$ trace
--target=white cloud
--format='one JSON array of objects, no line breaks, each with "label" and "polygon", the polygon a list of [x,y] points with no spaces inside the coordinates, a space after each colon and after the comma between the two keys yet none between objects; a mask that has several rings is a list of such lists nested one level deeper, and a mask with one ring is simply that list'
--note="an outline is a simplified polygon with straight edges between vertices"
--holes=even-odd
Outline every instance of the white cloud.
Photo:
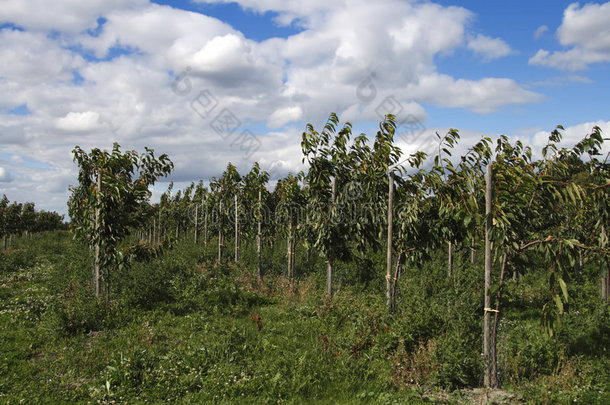
[{"label": "white cloud", "polygon": [[501,58],[510,55],[512,51],[509,45],[503,40],[499,38],[492,38],[478,33],[477,35],[469,39],[467,48],[472,51],[478,56],[484,60],[488,61]]},{"label": "white cloud", "polygon": [[[299,169],[302,122],[323,123],[333,110],[356,125],[364,121],[378,121],[380,113],[401,111],[398,119],[409,117],[425,123],[428,105],[487,113],[506,106],[538,102],[540,95],[527,90],[510,78],[455,78],[439,72],[436,60],[468,45],[473,13],[461,7],[445,7],[429,2],[388,0],[373,2],[361,0],[326,1],[239,0],[240,5],[258,12],[275,11],[281,24],[298,23],[304,29],[296,35],[256,42],[218,19],[141,0],[77,1],[11,0],[3,3],[0,20],[26,28],[25,32],[8,29],[0,30],[0,106],[3,111],[25,104],[32,113],[26,116],[2,115],[0,122],[0,149],[16,159],[0,163],[17,180],[10,183],[11,200],[44,201],[41,208],[65,211],[66,186],[76,181],[77,171],[70,152],[76,144],[87,150],[93,147],[110,148],[115,140],[125,149],[143,150],[144,145],[152,147],[159,153],[168,153],[177,166],[172,180],[187,181],[219,175],[229,160],[245,172],[256,159],[264,169],[274,164],[279,173]],[[230,111],[240,124],[234,133],[217,133],[212,124],[220,111]],[[205,89],[215,100],[214,108],[200,115],[193,109],[193,100]],[[247,147],[237,135],[247,128],[253,135],[256,148],[246,159]],[[188,74],[180,79],[183,92],[172,91],[173,80],[182,72]],[[111,50],[117,47],[136,51],[119,57],[112,57]],[[84,30],[96,27],[99,16],[107,20],[94,36]],[[479,47],[482,56],[499,55],[498,49]],[[382,102],[390,97],[398,101],[393,110]],[[72,83],[74,71],[84,78],[81,84]],[[498,48],[502,41],[482,36]]]},{"label": "white cloud", "polygon": [[557,31],[560,44],[571,49],[563,51],[557,51],[539,50],[528,62],[533,65],[547,66],[559,69],[572,71],[586,69],[590,64],[597,63],[610,62],[610,29],[608,25],[610,18],[610,1],[603,4],[586,4],[580,7],[578,3],[574,3],[567,7],[564,12],[562,24]]},{"label": "white cloud", "polygon": [[13,81],[22,84],[30,84],[51,81],[68,81],[73,79],[72,71],[84,65],[82,58],[60,47],[58,43],[50,39],[43,33],[24,32],[16,30],[6,29],[0,31],[0,77],[7,81]]},{"label": "white cloud", "polygon": [[271,115],[268,120],[270,128],[278,128],[288,123],[293,121],[297,121],[302,118],[303,113],[301,107],[297,106],[287,107],[278,109],[274,111]]},{"label": "white cloud", "polygon": [[9,172],[4,167],[0,167],[0,182],[7,183],[12,181],[13,180]]},{"label": "white cloud", "polygon": [[533,35],[536,39],[540,38],[543,34],[547,32],[549,28],[545,25],[539,26],[536,30]]},{"label": "white cloud", "polygon": [[64,117],[57,120],[57,127],[58,129],[70,132],[83,132],[97,130],[100,126],[99,119],[100,117],[99,113],[92,111],[88,111],[84,112],[70,112]]},{"label": "white cloud", "polygon": [[523,89],[513,79],[499,78],[487,78],[478,80],[454,79],[450,76],[437,74],[427,76],[421,79],[420,82],[409,87],[409,93],[413,94],[418,99],[445,107],[463,107],[478,113],[489,113],[507,105],[524,104],[539,102],[543,98],[539,94]]},{"label": "white cloud", "polygon": [[136,8],[149,2],[146,0],[56,0],[52,1],[42,0],[3,0],[2,5],[2,11],[0,15],[0,23],[12,23],[18,26],[34,30],[56,30],[62,32],[77,33],[90,28],[95,28],[97,19],[111,10]]},{"label": "white cloud", "polygon": [[[587,122],[567,127],[562,131],[560,131],[562,135],[562,140],[559,145],[562,147],[570,148],[585,137],[587,135],[591,133],[594,126],[598,126],[606,138],[610,131],[610,121],[599,120],[595,122]],[[539,158],[541,149],[547,144],[550,133],[550,131],[538,131],[533,137],[531,142]],[[605,155],[610,152],[610,145],[606,142],[601,153]]]},{"label": "white cloud", "polygon": [[594,82],[587,77],[578,75],[562,75],[560,76],[555,76],[542,81],[538,81],[530,83],[530,86],[560,86],[565,85],[571,83],[590,84]]}]

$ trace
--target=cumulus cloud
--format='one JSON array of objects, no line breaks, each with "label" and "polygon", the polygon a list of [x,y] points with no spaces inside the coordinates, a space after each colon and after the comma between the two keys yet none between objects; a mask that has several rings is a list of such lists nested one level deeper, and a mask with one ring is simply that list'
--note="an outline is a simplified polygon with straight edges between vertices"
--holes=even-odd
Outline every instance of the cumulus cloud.
[{"label": "cumulus cloud", "polygon": [[2,182],[7,183],[12,181],[12,178],[9,172],[4,167],[0,167],[0,182]]},{"label": "cumulus cloud", "polygon": [[70,112],[64,117],[57,120],[57,128],[61,130],[68,131],[82,132],[91,131],[99,128],[100,125],[99,120],[99,113],[92,111],[88,111],[84,112]]},{"label": "cumulus cloud", "polygon": [[[68,185],[76,181],[77,171],[70,152],[76,143],[87,150],[93,147],[110,148],[115,140],[126,149],[154,148],[160,153],[168,153],[177,166],[171,180],[186,181],[217,176],[230,160],[242,171],[248,170],[256,159],[264,169],[273,165],[279,175],[300,169],[300,136],[305,122],[323,123],[331,110],[355,124],[379,120],[384,113],[393,112],[406,124],[427,121],[427,106],[466,109],[485,114],[506,106],[537,102],[542,97],[509,78],[458,78],[440,72],[435,60],[467,47],[485,60],[505,56],[511,48],[500,39],[469,33],[474,14],[464,8],[431,3],[390,0],[374,2],[361,0],[327,1],[238,0],[241,7],[262,13],[273,10],[278,24],[297,24],[303,29],[295,35],[255,42],[219,19],[141,0],[106,0],[76,1],[8,0],[3,3],[0,21],[26,29],[0,29],[0,112],[26,104],[31,114],[20,116],[3,114],[0,123],[2,153],[19,158],[1,166],[19,181],[11,182],[11,199],[44,201],[42,208],[64,211]],[[235,125],[227,128],[227,111]],[[204,97],[212,101],[203,107]]]},{"label": "cumulus cloud", "polygon": [[484,60],[489,61],[510,55],[512,51],[509,45],[503,40],[499,38],[492,38],[478,33],[477,35],[469,39],[467,48],[472,51],[478,56]]},{"label": "cumulus cloud", "polygon": [[72,79],[74,70],[84,65],[82,58],[63,48],[55,41],[51,40],[43,33],[24,32],[10,29],[2,29],[0,33],[0,78],[8,82],[17,82],[21,84],[28,84],[39,83],[43,81],[66,81]]},{"label": "cumulus cloud", "polygon": [[293,121],[297,121],[301,119],[303,113],[301,107],[297,106],[287,107],[278,109],[273,112],[269,118],[268,122],[271,128],[278,128],[288,123]]},{"label": "cumulus cloud", "polygon": [[4,0],[2,4],[2,12],[0,16],[0,23],[11,23],[27,29],[38,30],[55,30],[61,32],[78,33],[89,28],[94,28],[97,24],[97,18],[112,10],[137,8],[147,3],[147,0],[89,0],[85,2],[78,0],[56,0],[51,2],[44,0]]},{"label": "cumulus cloud", "polygon": [[586,4],[581,7],[578,3],[574,3],[567,7],[564,13],[562,23],[557,32],[557,36],[561,45],[570,49],[559,51],[550,51],[541,49],[529,60],[529,64],[547,66],[559,69],[573,71],[586,69],[592,63],[610,62],[610,30],[607,23],[610,19],[610,1],[602,4]]},{"label": "cumulus cloud", "polygon": [[419,83],[409,86],[409,92],[419,99],[445,107],[463,107],[478,113],[489,113],[507,105],[534,103],[541,101],[542,96],[534,92],[523,89],[513,79],[501,78],[488,78],[477,80],[455,79],[447,75],[436,74],[424,77]]},{"label": "cumulus cloud", "polygon": [[[586,135],[590,134],[595,126],[599,127],[604,135],[610,134],[610,121],[599,120],[594,122],[587,122],[567,127],[562,132],[562,140],[559,147],[571,148],[578,142],[583,139]],[[539,153],[543,147],[547,144],[550,133],[550,131],[538,131],[533,135],[531,143],[534,147],[536,153]],[[610,153],[610,145],[606,142],[602,151],[599,151],[604,155]],[[541,157],[540,154],[536,157]]]}]

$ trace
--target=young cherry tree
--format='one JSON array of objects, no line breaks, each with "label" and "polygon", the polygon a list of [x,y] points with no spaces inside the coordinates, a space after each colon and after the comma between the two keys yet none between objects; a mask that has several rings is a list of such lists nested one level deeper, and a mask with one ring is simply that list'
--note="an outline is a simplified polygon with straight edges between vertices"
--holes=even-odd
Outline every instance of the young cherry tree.
[{"label": "young cherry tree", "polygon": [[142,208],[148,204],[151,194],[150,188],[159,177],[168,175],[173,168],[173,164],[166,154],[156,157],[153,150],[145,147],[145,153],[139,155],[136,151],[121,152],[119,144],[114,143],[112,152],[95,148],[89,154],[78,146],[73,150],[74,158],[79,167],[78,185],[70,188],[72,193],[68,202],[69,214],[72,220],[71,227],[76,237],[90,245],[95,256],[94,281],[96,296],[100,295],[100,277],[105,281],[105,296],[107,306],[110,301],[110,282],[113,271],[125,264],[130,256],[124,253],[132,251],[128,245],[124,251],[118,247],[130,233],[130,229],[137,229],[149,219],[143,214],[149,211]]}]

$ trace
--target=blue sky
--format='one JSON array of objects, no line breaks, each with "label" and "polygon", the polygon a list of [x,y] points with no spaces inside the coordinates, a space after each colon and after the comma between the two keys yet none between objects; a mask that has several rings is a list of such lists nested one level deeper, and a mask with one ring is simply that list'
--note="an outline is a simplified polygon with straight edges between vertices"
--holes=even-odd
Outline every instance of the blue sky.
[{"label": "blue sky", "polygon": [[[6,0],[0,12],[0,194],[6,193],[10,200],[34,201],[42,208],[65,212],[69,185],[75,183],[76,171],[70,152],[74,146],[109,148],[115,141],[130,149],[142,150],[146,146],[170,155],[177,168],[170,179],[181,185],[219,175],[229,161],[245,172],[257,161],[276,178],[301,169],[300,137],[306,122],[320,128],[331,111],[354,124],[355,129],[372,133],[382,112],[397,112],[399,120],[414,123],[419,135],[397,140],[406,153],[425,145],[424,140],[453,127],[461,130],[463,147],[483,136],[506,134],[537,148],[556,125],[564,125],[566,145],[577,140],[598,124],[606,134],[610,129],[608,104],[610,53],[610,2],[511,1],[321,0],[156,0],[89,0],[85,7],[80,0]],[[163,181],[155,191],[155,196],[168,185]]]}]

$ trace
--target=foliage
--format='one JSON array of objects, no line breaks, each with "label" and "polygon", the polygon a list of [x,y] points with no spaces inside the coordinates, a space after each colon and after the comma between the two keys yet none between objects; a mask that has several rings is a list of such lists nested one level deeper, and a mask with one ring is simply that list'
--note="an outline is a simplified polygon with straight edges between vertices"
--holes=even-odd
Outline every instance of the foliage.
[{"label": "foliage", "polygon": [[77,237],[93,248],[99,249],[99,263],[104,271],[103,276],[106,282],[106,296],[108,301],[110,293],[110,276],[112,271],[126,265],[131,256],[121,251],[120,244],[129,233],[131,229],[136,228],[145,223],[148,215],[146,209],[151,193],[149,189],[159,177],[170,173],[174,165],[165,154],[156,158],[153,150],[146,148],[145,154],[139,155],[134,151],[121,152],[119,145],[115,143],[111,153],[95,148],[89,154],[77,146],[73,151],[74,159],[79,166],[79,185],[71,188],[71,194],[68,204],[72,230]]}]

